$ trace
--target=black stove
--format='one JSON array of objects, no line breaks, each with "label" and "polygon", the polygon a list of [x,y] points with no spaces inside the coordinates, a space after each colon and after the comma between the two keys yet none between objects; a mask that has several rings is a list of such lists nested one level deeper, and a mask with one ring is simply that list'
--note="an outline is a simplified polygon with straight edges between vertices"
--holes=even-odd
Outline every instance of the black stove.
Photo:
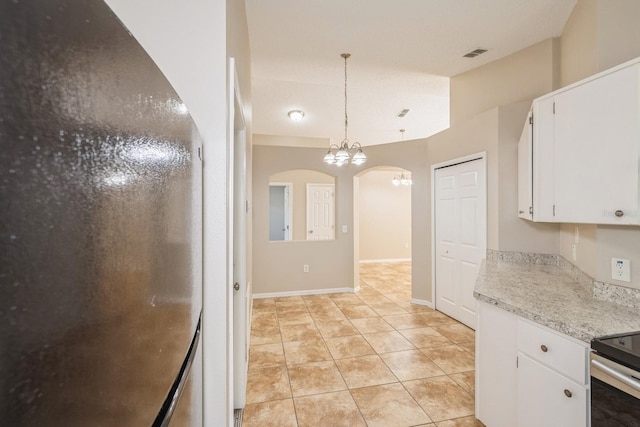
[{"label": "black stove", "polygon": [[591,363],[591,427],[640,427],[640,332],[634,332],[607,336],[593,339],[591,343],[592,352],[590,357]]},{"label": "black stove", "polygon": [[596,338],[591,341],[591,348],[602,356],[615,361],[623,365],[633,369],[640,370],[640,331],[636,332],[612,335]]}]

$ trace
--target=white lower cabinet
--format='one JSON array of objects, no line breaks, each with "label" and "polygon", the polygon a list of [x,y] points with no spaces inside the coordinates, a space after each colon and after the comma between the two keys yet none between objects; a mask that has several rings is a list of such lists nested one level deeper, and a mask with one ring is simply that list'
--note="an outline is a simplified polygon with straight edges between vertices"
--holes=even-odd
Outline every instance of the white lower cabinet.
[{"label": "white lower cabinet", "polygon": [[478,327],[476,333],[476,417],[488,427],[525,427],[530,426],[543,427],[589,427],[589,377],[587,365],[588,349],[586,344],[565,335],[529,321],[485,302],[478,302]]},{"label": "white lower cabinet", "polygon": [[515,393],[517,377],[516,364],[517,351],[516,346],[517,318],[511,313],[486,303],[479,302],[476,335],[476,417],[488,427],[516,427],[516,418]]},{"label": "white lower cabinet", "polygon": [[587,408],[588,394],[586,386],[576,383],[521,353],[518,353],[517,384],[517,427],[587,427]]}]

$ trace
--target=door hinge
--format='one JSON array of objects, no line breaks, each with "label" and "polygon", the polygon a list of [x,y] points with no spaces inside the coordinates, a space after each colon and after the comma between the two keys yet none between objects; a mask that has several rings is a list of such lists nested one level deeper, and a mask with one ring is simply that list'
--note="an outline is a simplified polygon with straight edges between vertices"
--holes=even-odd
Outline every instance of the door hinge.
[{"label": "door hinge", "polygon": [[533,215],[533,207],[529,207],[529,214]]},{"label": "door hinge", "polygon": [[529,117],[529,124],[531,124],[532,126],[533,122],[533,115],[532,113]]},{"label": "door hinge", "polygon": [[519,368],[519,357],[516,357],[516,367]]},{"label": "door hinge", "polygon": [[557,113],[556,112],[556,104],[554,101],[553,106],[553,114]]},{"label": "door hinge", "polygon": [[553,208],[553,216],[557,215],[556,214],[556,207],[554,203]]}]

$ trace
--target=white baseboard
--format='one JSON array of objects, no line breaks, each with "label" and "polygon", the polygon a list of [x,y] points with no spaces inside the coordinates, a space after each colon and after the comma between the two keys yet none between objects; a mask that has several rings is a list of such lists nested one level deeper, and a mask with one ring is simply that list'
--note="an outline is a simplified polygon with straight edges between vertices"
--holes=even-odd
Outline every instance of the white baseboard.
[{"label": "white baseboard", "polygon": [[354,289],[349,287],[340,288],[318,289],[312,290],[290,291],[285,292],[265,293],[253,293],[253,299],[275,298],[280,297],[289,297],[296,296],[315,295],[337,293],[356,293],[360,288],[359,286]]},{"label": "white baseboard", "polygon": [[424,300],[414,299],[413,298],[409,301],[413,304],[424,306],[426,306],[432,309],[434,309],[434,305],[432,302]]},{"label": "white baseboard", "polygon": [[373,263],[394,263],[407,262],[411,262],[412,258],[398,258],[394,259],[377,259],[361,260],[358,262],[362,264]]}]

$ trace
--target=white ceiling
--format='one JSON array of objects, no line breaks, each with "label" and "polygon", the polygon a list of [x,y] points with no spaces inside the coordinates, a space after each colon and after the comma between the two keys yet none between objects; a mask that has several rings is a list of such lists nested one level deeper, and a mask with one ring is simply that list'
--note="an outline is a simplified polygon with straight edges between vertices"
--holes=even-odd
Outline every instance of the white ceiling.
[{"label": "white ceiling", "polygon": [[[326,138],[337,144],[344,138],[344,61],[339,55],[344,52],[352,53],[348,63],[348,91],[349,139],[367,146],[401,140],[400,128],[406,129],[404,140],[422,138],[447,128],[449,123],[449,77],[490,62],[548,38],[559,36],[577,0],[245,0],[251,49],[253,96],[253,132],[259,134]],[[287,116],[287,111],[300,108],[306,115],[301,122],[292,122]],[[474,59],[462,58],[463,54],[481,47],[490,51]],[[396,116],[405,107],[411,110],[403,119]]]}]

